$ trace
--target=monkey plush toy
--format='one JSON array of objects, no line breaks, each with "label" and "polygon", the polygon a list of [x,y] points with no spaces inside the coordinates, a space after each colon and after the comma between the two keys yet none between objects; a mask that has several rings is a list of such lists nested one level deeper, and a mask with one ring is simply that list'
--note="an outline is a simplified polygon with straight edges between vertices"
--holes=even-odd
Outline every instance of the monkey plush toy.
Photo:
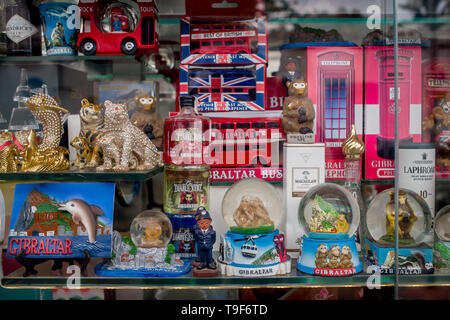
[{"label": "monkey plush toy", "polygon": [[158,115],[156,111],[156,106],[157,98],[151,95],[145,94],[146,95],[135,96],[134,100],[136,104],[137,111],[131,116],[131,122],[136,126],[146,133],[149,138],[160,151],[162,147],[163,135],[163,122],[162,118]]},{"label": "monkey plush toy", "polygon": [[288,96],[284,99],[282,115],[283,114],[282,124],[283,128],[286,133],[297,133],[304,134],[313,133],[315,114],[314,108],[311,100],[307,96],[307,83],[302,80],[296,80],[292,81],[287,81],[286,83],[288,90]]}]

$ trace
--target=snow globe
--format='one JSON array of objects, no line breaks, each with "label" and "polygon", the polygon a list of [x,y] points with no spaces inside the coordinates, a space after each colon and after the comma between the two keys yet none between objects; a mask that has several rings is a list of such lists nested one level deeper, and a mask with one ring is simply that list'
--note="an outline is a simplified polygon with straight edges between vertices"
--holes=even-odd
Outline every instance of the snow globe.
[{"label": "snow globe", "polygon": [[329,183],[322,183],[311,188],[300,201],[298,213],[299,221],[303,233],[301,247],[297,264],[297,270],[310,274],[324,276],[348,276],[362,271],[363,267],[358,257],[355,239],[355,234],[358,228],[360,219],[360,211],[356,200],[348,190],[340,185]]},{"label": "snow globe", "polygon": [[[400,188],[398,192],[398,266],[399,274],[412,274],[433,273],[434,271],[432,260],[433,253],[432,246],[433,241],[431,212],[425,200],[420,196],[411,190]],[[377,266],[382,274],[395,274],[395,228],[396,224],[395,213],[395,189],[391,188],[378,193],[371,202],[367,210],[365,223],[363,224],[365,241],[365,254],[369,265]]]},{"label": "snow globe", "polygon": [[447,272],[450,268],[450,205],[448,205],[439,210],[435,218],[434,226],[435,236],[434,244],[433,261],[434,267],[443,271]]},{"label": "snow globe", "polygon": [[223,275],[249,277],[271,276],[290,272],[292,262],[286,252],[284,235],[277,229],[282,217],[282,201],[277,189],[266,181],[256,178],[238,181],[225,193],[222,203],[222,214],[229,229],[226,234],[220,237],[220,255],[217,260],[219,269]]},{"label": "snow globe", "polygon": [[105,276],[132,277],[172,277],[184,275],[191,270],[191,266],[189,262],[185,262],[180,259],[179,254],[175,253],[175,247],[169,243],[172,236],[172,225],[168,217],[161,211],[156,209],[142,211],[132,222],[130,229],[130,236],[122,236],[119,232],[114,231],[112,239],[112,258],[105,263],[100,264],[96,266],[95,271],[98,275]]}]

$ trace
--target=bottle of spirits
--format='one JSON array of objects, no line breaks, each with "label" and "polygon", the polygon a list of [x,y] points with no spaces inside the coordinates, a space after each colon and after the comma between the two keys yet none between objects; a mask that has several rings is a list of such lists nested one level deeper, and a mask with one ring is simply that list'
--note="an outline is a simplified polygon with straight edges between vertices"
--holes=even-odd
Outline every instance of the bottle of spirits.
[{"label": "bottle of spirits", "polygon": [[197,114],[195,107],[195,97],[191,96],[182,96],[180,99],[180,112],[175,116],[164,119],[164,160],[165,164],[183,165],[194,165],[207,164],[209,153],[208,146],[209,148],[211,129],[211,119]]},{"label": "bottle of spirits", "polygon": [[210,134],[211,122],[209,118],[201,116],[196,112],[195,103],[195,97],[191,96],[180,97],[180,112],[175,116],[166,118],[164,122],[164,160],[165,164],[164,173],[164,212],[172,214],[194,214],[198,207],[202,206],[208,209],[209,177],[209,167],[206,158],[209,152],[208,148],[210,141]]},{"label": "bottle of spirits", "polygon": [[[357,201],[360,211],[361,223],[359,224],[364,226],[366,206],[361,191],[361,157],[365,150],[364,144],[358,136],[354,125],[353,123],[349,137],[342,143],[342,150],[345,155],[345,187],[350,191]],[[359,237],[359,241],[363,249],[363,236],[361,233],[361,228],[359,228],[357,236],[357,241]]]},{"label": "bottle of spirits", "polygon": [[39,30],[33,25],[28,4],[25,0],[7,0],[6,7],[6,24],[5,28],[7,40],[7,55],[33,55],[33,36],[39,36]]}]

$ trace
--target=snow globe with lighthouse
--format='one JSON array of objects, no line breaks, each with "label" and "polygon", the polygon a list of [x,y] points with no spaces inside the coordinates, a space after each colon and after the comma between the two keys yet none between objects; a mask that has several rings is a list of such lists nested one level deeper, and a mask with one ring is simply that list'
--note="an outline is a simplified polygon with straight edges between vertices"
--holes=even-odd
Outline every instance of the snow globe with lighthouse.
[{"label": "snow globe with lighthouse", "polygon": [[220,254],[217,262],[220,272],[224,275],[230,276],[255,277],[281,275],[291,272],[291,259],[286,253],[284,235],[277,229],[282,217],[282,201],[277,189],[269,183],[261,179],[253,178],[238,181],[226,192],[222,202],[222,214],[229,229],[226,234],[220,237]]},{"label": "snow globe with lighthouse", "polygon": [[360,220],[360,211],[356,200],[350,192],[342,186],[331,183],[322,183],[310,189],[301,200],[298,212],[299,222],[303,234],[299,258],[297,262],[297,270],[306,273],[321,276],[348,276],[363,271],[363,266],[358,257],[355,236]]}]

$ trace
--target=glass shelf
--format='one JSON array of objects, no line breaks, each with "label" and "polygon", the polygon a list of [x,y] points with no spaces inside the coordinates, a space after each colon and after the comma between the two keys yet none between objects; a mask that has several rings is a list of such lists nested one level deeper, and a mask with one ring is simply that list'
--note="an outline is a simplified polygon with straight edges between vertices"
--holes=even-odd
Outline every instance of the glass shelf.
[{"label": "glass shelf", "polygon": [[[274,287],[278,288],[325,287],[366,287],[369,280],[370,274],[362,273],[347,277],[321,277],[309,275],[296,270],[296,260],[292,260],[292,271],[287,275],[281,276],[246,278],[221,276],[209,278],[197,278],[193,276],[191,270],[187,275],[180,277],[140,278],[108,277],[102,277],[91,275],[80,279],[80,288],[137,289],[174,288],[178,289],[189,288],[219,288],[223,289],[232,288],[255,288]],[[1,286],[7,288],[36,288],[40,289],[61,288],[67,287],[68,277],[52,275],[50,269],[52,263],[49,261],[35,267],[40,273],[36,276],[22,277],[20,274],[24,269],[16,270],[11,274],[1,279]],[[400,276],[400,286],[450,286],[450,274],[433,274],[430,275]],[[394,275],[381,275],[380,282],[380,287],[394,286]],[[102,259],[96,258],[91,261],[88,270],[93,268],[97,263],[101,263]]]},{"label": "glass shelf", "polygon": [[136,59],[135,56],[121,55],[113,55],[109,56],[105,55],[91,56],[81,56],[59,55],[53,56],[0,56],[0,63],[5,63],[9,62],[14,63],[34,63],[57,62],[64,62],[87,61],[119,61],[121,60],[132,61]]},{"label": "glass shelf", "polygon": [[0,180],[15,181],[145,181],[162,172],[164,168],[160,167],[153,168],[155,169],[144,171],[114,172],[97,172],[94,168],[90,169],[61,171],[32,173],[27,172],[9,173],[0,173]]}]

